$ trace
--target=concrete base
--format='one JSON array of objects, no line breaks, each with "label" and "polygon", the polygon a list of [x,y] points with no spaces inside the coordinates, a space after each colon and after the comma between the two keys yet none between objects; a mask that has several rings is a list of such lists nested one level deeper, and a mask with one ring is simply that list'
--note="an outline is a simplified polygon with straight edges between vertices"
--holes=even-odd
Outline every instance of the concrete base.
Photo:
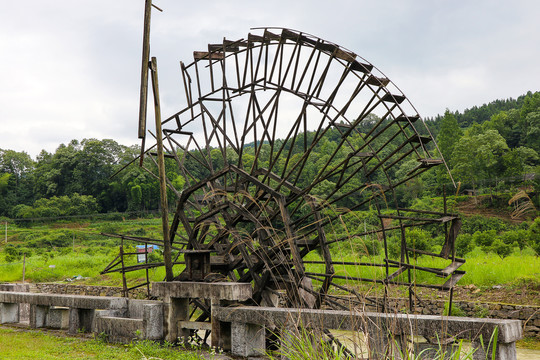
[{"label": "concrete base", "polygon": [[11,323],[18,323],[19,321],[19,304],[17,303],[0,303],[0,324]]},{"label": "concrete base", "polygon": [[259,356],[265,355],[265,346],[266,332],[264,326],[233,322],[231,325],[231,353],[234,355],[246,357]]},{"label": "concrete base", "polygon": [[471,346],[476,349],[473,355],[473,359],[478,360],[483,360],[487,359],[494,360],[515,360],[517,357],[517,353],[516,349],[515,342],[504,344],[506,343],[498,343],[496,346],[496,354],[494,359],[492,359],[492,353],[493,345],[489,343],[489,339],[484,340],[485,350],[481,345],[481,341],[474,341]]},{"label": "concrete base", "polygon": [[46,322],[46,326],[51,328],[60,329],[69,329],[69,308],[63,307],[51,307],[48,312]]},{"label": "concrete base", "polygon": [[39,328],[44,327],[46,326],[46,322],[49,310],[48,306],[35,305],[31,305],[30,310],[30,326],[33,328]]},{"label": "concrete base", "polygon": [[[458,339],[477,339],[481,337],[489,341],[494,331],[498,328],[497,343],[497,360],[515,360],[516,356],[515,347],[515,342],[521,338],[522,334],[520,321],[512,320],[482,319],[470,318],[378,313],[367,313],[347,311],[303,309],[295,309],[252,307],[218,307],[212,310],[212,315],[218,321],[227,323],[254,324],[260,326],[285,328],[300,325],[305,328],[346,330],[364,332],[368,338],[369,349],[371,357],[376,358],[389,357],[399,359],[401,353],[400,349],[406,349],[406,339],[419,335],[429,339],[438,335]],[[247,330],[240,327],[238,332],[232,332],[232,343],[238,345],[238,354],[249,352],[241,347],[250,345],[252,349],[257,350],[252,344],[243,340]],[[478,359],[485,358],[479,350],[477,354]]]},{"label": "concrete base", "polygon": [[92,332],[94,328],[93,324],[95,309],[90,309],[70,308],[69,313],[69,326],[68,333],[75,334],[81,332],[87,333],[88,332]]},{"label": "concrete base", "polygon": [[111,317],[99,317],[96,321],[95,332],[98,334],[104,334],[107,336],[107,340],[111,342],[129,343],[135,340],[142,339],[144,338],[143,329],[143,319],[135,319]]},{"label": "concrete base", "polygon": [[163,322],[164,313],[163,304],[145,304],[143,307],[143,317],[142,315],[143,322],[144,338],[151,340],[159,340],[163,339],[164,331],[164,320]]},{"label": "concrete base", "polygon": [[165,337],[166,341],[173,343],[179,340],[187,341],[189,334],[189,330],[184,330],[178,329],[178,321],[185,321],[189,320],[189,299],[185,298],[169,298],[164,300],[169,304],[169,310],[167,316],[167,327]]},{"label": "concrete base", "polygon": [[[152,284],[152,295],[163,298],[168,307],[167,315],[165,339],[170,342],[175,342],[182,339],[186,340],[189,336],[190,332],[189,328],[178,327],[179,322],[189,321],[189,299],[207,299],[211,300],[212,314],[214,307],[224,305],[229,301],[241,301],[248,300],[252,295],[252,288],[250,283],[216,283],[194,282],[179,282],[156,282]],[[223,335],[221,326],[212,319],[212,346],[218,346],[222,343],[231,343],[221,338],[227,337],[227,329],[223,329]]]}]

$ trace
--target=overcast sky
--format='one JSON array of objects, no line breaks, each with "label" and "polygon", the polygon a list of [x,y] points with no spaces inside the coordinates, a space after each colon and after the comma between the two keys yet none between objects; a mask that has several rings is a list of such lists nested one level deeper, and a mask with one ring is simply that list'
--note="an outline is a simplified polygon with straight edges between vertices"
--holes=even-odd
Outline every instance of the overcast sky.
[{"label": "overcast sky", "polygon": [[[459,111],[497,99],[515,97],[527,92],[540,90],[540,0],[493,0],[477,1],[435,0],[265,1],[203,1],[153,0],[164,12],[152,11],[151,56],[157,56],[164,117],[179,109],[182,93],[179,60],[190,63],[193,50],[204,50],[207,44],[219,42],[224,38],[235,40],[246,37],[251,27],[278,26],[301,30],[350,49],[376,66],[402,90],[423,117],[430,117],[444,112],[446,108]],[[0,148],[27,152],[34,158],[43,149],[52,152],[62,143],[85,138],[111,138],[125,145],[136,144],[144,0],[1,0],[0,31]]]}]

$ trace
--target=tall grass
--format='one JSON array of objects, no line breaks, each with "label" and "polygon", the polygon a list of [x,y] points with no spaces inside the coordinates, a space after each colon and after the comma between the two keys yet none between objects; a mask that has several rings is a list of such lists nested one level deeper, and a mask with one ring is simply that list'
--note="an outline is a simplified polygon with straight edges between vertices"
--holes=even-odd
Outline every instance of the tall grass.
[{"label": "tall grass", "polygon": [[[61,254],[54,252],[45,253],[44,255],[34,255],[26,259],[26,272],[25,280],[32,282],[50,282],[61,281],[79,276],[84,278],[82,282],[89,284],[94,284],[116,286],[122,286],[122,278],[120,273],[115,273],[104,275],[100,275],[100,271],[102,271],[116,255],[118,250],[115,248],[104,248],[103,251],[92,251],[86,252],[80,247],[78,251]],[[22,260],[14,263],[0,263],[0,282],[18,282],[22,281],[23,264]],[[149,275],[152,281],[163,281],[165,274],[164,269],[159,268],[149,270]],[[126,273],[127,282],[135,282],[140,281],[146,276],[144,271]],[[135,258],[133,257],[126,265],[135,265]],[[50,254],[54,254],[52,258]]]},{"label": "tall grass", "polygon": [[468,345],[462,340],[457,341],[451,346],[442,344],[440,341],[431,347],[425,347],[422,351],[416,342],[413,347],[402,348],[396,340],[389,333],[386,354],[369,353],[369,346],[363,342],[358,344],[359,337],[355,336],[352,343],[350,337],[348,342],[336,343],[331,340],[320,330],[308,329],[301,326],[297,328],[290,328],[276,335],[279,346],[278,350],[265,352],[270,360],[280,360],[284,358],[291,360],[336,360],[356,358],[395,360],[469,360],[477,359],[495,360],[497,353],[496,341],[498,334],[497,328],[489,340],[478,339],[479,348],[475,349]]}]

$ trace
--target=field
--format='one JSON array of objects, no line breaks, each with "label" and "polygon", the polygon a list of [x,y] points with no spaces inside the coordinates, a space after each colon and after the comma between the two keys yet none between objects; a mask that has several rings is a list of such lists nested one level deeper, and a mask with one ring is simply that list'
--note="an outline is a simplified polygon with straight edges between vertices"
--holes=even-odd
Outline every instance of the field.
[{"label": "field", "polygon": [[203,358],[199,354],[194,352],[174,350],[170,347],[163,347],[147,341],[137,342],[127,345],[114,345],[108,344],[98,339],[90,339],[78,337],[66,337],[59,334],[55,336],[48,332],[13,329],[0,327],[0,360],[13,360],[34,359],[47,360],[60,359],[65,360],[78,359],[105,360],[113,359],[126,360],[166,359],[175,360],[194,360]]},{"label": "field", "polygon": [[[116,233],[160,239],[161,223],[157,217],[126,219],[118,216],[106,220],[68,221],[37,224],[9,224],[7,228],[7,243],[0,244],[0,282],[20,282],[23,278],[23,261],[25,270],[25,282],[68,282],[79,284],[122,286],[122,278],[119,273],[99,274],[115,257],[119,251],[120,239],[100,235],[103,233]],[[534,249],[525,241],[518,243],[515,236],[528,236],[538,221],[517,224],[497,219],[470,217],[464,220],[464,228],[468,251],[464,256],[467,262],[462,267],[467,273],[458,284],[456,295],[477,300],[511,302],[540,305],[540,259]],[[367,237],[337,244],[331,248],[333,258],[345,261],[382,262],[380,243]],[[337,265],[335,271],[359,277],[374,277],[381,268],[369,267],[344,268]],[[491,244],[497,241],[493,238],[514,241],[507,246],[509,250],[501,256],[495,247],[486,247],[486,236],[491,236]],[[424,242],[437,252],[437,239],[431,239],[428,232],[418,230],[413,236],[419,244]],[[417,266],[432,267],[441,267],[441,260],[423,255],[415,259]],[[127,273],[128,286],[142,283],[146,275],[144,271]],[[165,275],[163,267],[148,270],[150,281],[162,281]],[[424,273],[413,274],[419,281],[439,283],[445,279],[426,279]],[[125,242],[124,252],[135,252],[134,243]],[[149,257],[149,261],[162,261],[159,251]],[[320,260],[319,254],[311,252],[305,260]],[[136,265],[136,256],[130,256],[125,265]],[[308,270],[319,270],[316,265],[308,265]],[[365,218],[373,214],[355,214],[360,218]],[[363,289],[374,289],[368,283]]]}]

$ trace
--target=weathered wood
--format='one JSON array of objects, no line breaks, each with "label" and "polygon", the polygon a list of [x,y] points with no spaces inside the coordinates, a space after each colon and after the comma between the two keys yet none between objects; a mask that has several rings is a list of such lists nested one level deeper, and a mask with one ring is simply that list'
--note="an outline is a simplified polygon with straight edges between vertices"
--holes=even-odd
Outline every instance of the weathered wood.
[{"label": "weathered wood", "polygon": [[157,148],[158,158],[159,178],[161,203],[162,229],[164,248],[163,252],[167,281],[172,281],[174,277],[172,269],[171,244],[169,239],[168,208],[167,191],[165,167],[162,136],[161,117],[161,111],[158,80],[157,67],[157,59],[153,56],[151,61],[152,79],[152,85],[154,101]]},{"label": "weathered wood", "polygon": [[151,14],[152,0],[145,0],[144,24],[142,57],[141,74],[140,101],[139,106],[139,116],[138,137],[141,139],[145,138],[146,128],[147,105],[148,83],[149,56],[150,50],[150,32]]}]

